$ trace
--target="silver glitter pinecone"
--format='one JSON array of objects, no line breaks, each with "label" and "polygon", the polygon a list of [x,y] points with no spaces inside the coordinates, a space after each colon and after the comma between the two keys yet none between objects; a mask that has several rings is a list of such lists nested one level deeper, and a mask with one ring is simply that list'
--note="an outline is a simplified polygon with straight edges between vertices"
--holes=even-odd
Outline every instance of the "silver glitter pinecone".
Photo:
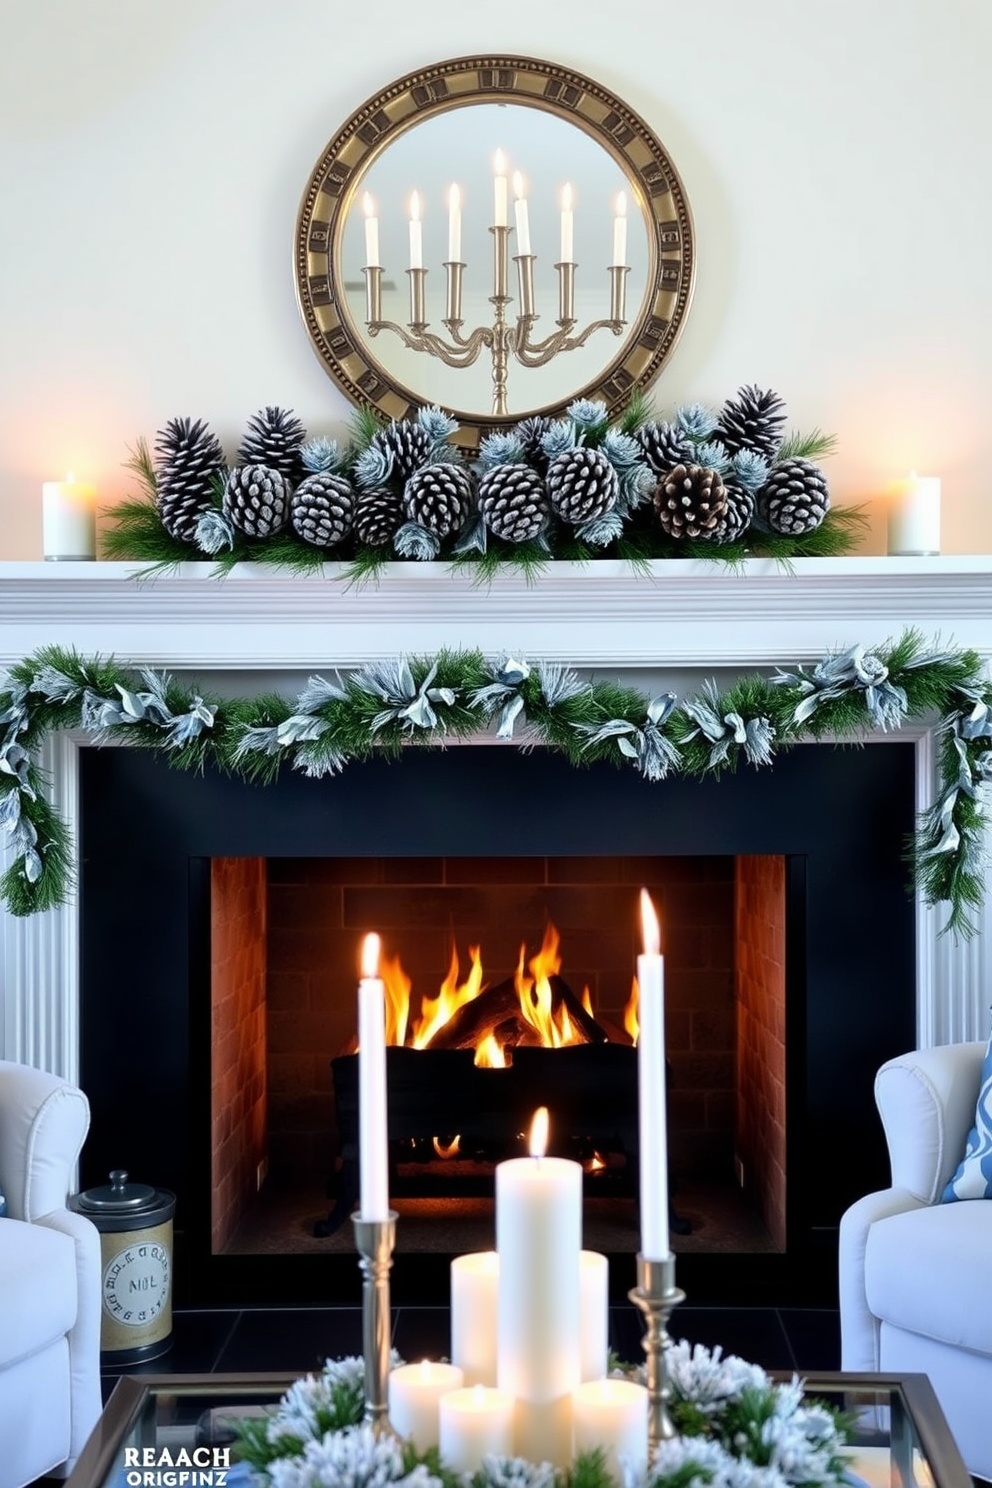
[{"label": "silver glitter pinecone", "polygon": [[757,494],[757,507],[760,517],[776,532],[796,536],[811,532],[821,525],[830,506],[829,487],[823,471],[809,460],[798,457],[788,459],[775,466],[765,484]]},{"label": "silver glitter pinecone", "polygon": [[770,461],[774,459],[782,443],[786,420],[785,402],[772,390],[763,390],[754,385],[741,387],[735,397],[724,404],[714,437],[719,440],[731,455],[743,449],[755,451]]},{"label": "silver glitter pinecone", "polygon": [[649,421],[636,431],[635,438],[641,447],[645,461],[653,473],[659,477],[665,475],[677,465],[692,463],[693,447],[679,426],[665,422]]},{"label": "silver glitter pinecone", "polygon": [[479,488],[479,504],[485,525],[494,535],[512,543],[521,543],[536,537],[546,525],[550,510],[544,480],[538,471],[524,464],[510,463],[491,468],[482,478]]},{"label": "silver glitter pinecone", "polygon": [[615,468],[600,450],[584,446],[563,450],[549,465],[546,483],[550,504],[555,513],[568,523],[578,526],[603,515],[615,505],[619,492],[619,482]]},{"label": "silver glitter pinecone", "polygon": [[229,473],[223,497],[223,510],[237,530],[250,538],[264,539],[278,533],[286,524],[289,515],[290,485],[280,472],[261,465],[237,467]]},{"label": "silver glitter pinecone", "polygon": [[320,548],[329,548],[337,545],[351,532],[355,508],[355,493],[349,481],[340,475],[325,471],[312,474],[303,480],[293,493],[290,504],[290,519],[293,529],[304,542]]},{"label": "silver glitter pinecone", "polygon": [[156,501],[162,526],[171,537],[183,542],[194,543],[198,518],[214,504],[214,488],[225,471],[225,459],[220,443],[204,422],[181,418],[171,420],[156,436],[155,448]]},{"label": "silver glitter pinecone", "polygon": [[432,445],[430,437],[418,423],[408,420],[394,420],[376,432],[369,445],[388,453],[391,458],[391,473],[404,481],[429,461]]},{"label": "silver glitter pinecone", "polygon": [[302,448],[306,438],[305,428],[293,412],[277,407],[266,407],[249,420],[247,431],[237,454],[237,463],[242,466],[262,466],[277,471],[284,476],[291,486],[295,486],[305,473],[302,457]]},{"label": "silver glitter pinecone", "polygon": [[463,526],[472,506],[473,492],[471,477],[462,466],[451,462],[420,467],[407,481],[404,492],[406,516],[442,539],[457,531]]},{"label": "silver glitter pinecone", "polygon": [[726,490],[718,472],[710,467],[679,464],[659,484],[654,497],[654,502],[662,528],[672,539],[710,537],[720,523],[727,506]]}]

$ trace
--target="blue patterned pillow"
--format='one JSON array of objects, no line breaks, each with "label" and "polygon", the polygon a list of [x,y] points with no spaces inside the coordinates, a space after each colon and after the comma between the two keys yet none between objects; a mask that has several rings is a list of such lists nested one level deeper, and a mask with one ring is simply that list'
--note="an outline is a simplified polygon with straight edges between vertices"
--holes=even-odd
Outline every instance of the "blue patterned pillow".
[{"label": "blue patterned pillow", "polygon": [[977,1102],[975,1122],[968,1137],[965,1154],[941,1196],[941,1202],[945,1203],[959,1200],[992,1198],[992,1037],[990,1037],[982,1068],[980,1088]]}]

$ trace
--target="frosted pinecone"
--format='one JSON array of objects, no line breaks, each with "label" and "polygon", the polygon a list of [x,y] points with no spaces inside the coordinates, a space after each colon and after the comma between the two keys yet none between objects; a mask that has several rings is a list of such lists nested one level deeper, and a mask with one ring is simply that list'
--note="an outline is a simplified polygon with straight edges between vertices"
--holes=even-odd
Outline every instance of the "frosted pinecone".
[{"label": "frosted pinecone", "polygon": [[808,533],[821,525],[830,505],[828,482],[822,470],[809,460],[797,457],[788,459],[773,467],[769,478],[756,497],[759,517],[774,531],[794,536]]},{"label": "frosted pinecone", "polygon": [[515,426],[513,432],[520,441],[526,462],[542,474],[546,473],[548,465],[548,458],[541,442],[550,427],[552,420],[544,415],[532,415]]},{"label": "frosted pinecone", "polygon": [[665,422],[650,421],[639,428],[633,436],[642,447],[644,460],[656,476],[665,475],[677,465],[693,463],[693,445],[679,426]]},{"label": "frosted pinecone", "polygon": [[351,531],[355,507],[355,493],[349,481],[340,475],[326,471],[309,475],[300,484],[292,495],[290,505],[290,518],[293,529],[303,541],[316,547],[329,548],[338,545]]},{"label": "frosted pinecone", "polygon": [[683,464],[675,467],[659,484],[654,500],[661,526],[670,537],[677,539],[711,536],[720,523],[727,505],[726,490],[717,471],[709,467]]},{"label": "frosted pinecone", "polygon": [[304,426],[293,412],[277,407],[266,407],[249,420],[246,434],[238,451],[237,460],[240,466],[261,466],[280,472],[293,488],[304,475],[302,451],[306,436]]},{"label": "frosted pinecone", "polygon": [[405,521],[404,499],[398,492],[386,487],[372,487],[359,491],[356,496],[353,523],[354,536],[361,543],[374,548],[388,545]]},{"label": "frosted pinecone", "polygon": [[600,450],[582,446],[565,449],[550,462],[546,484],[551,507],[559,517],[577,527],[602,515],[615,506],[619,492],[619,481],[615,468]]},{"label": "frosted pinecone", "polygon": [[512,543],[521,543],[536,537],[546,525],[550,511],[544,480],[537,470],[521,463],[509,463],[492,468],[484,474],[479,487],[479,504],[485,524],[494,535]]},{"label": "frosted pinecone", "polygon": [[374,435],[369,446],[378,449],[388,456],[390,464],[390,474],[404,481],[429,461],[432,449],[431,437],[419,423],[408,420],[393,420]]},{"label": "frosted pinecone", "polygon": [[786,422],[786,412],[783,400],[772,390],[762,390],[753,385],[740,388],[735,398],[728,400],[722,409],[716,431],[716,436],[731,455],[742,449],[757,451],[769,461],[773,460],[781,446]]},{"label": "frosted pinecone", "polygon": [[171,420],[156,436],[155,451],[156,500],[162,526],[170,536],[180,541],[192,543],[196,540],[197,520],[214,504],[214,491],[225,470],[225,459],[220,443],[204,422],[181,418]]},{"label": "frosted pinecone", "polygon": [[406,516],[440,538],[445,538],[462,527],[471,510],[473,493],[471,477],[461,465],[450,463],[426,465],[415,472],[407,481],[404,493]]},{"label": "frosted pinecone", "polygon": [[290,484],[280,472],[259,464],[236,468],[229,473],[223,497],[223,510],[235,528],[248,537],[259,539],[267,538],[277,533],[285,526],[289,514]]},{"label": "frosted pinecone", "polygon": [[699,535],[718,544],[726,544],[738,540],[747,530],[751,523],[755,508],[755,499],[752,494],[738,486],[727,484],[724,488],[726,499],[725,509],[716,526],[711,530]]}]

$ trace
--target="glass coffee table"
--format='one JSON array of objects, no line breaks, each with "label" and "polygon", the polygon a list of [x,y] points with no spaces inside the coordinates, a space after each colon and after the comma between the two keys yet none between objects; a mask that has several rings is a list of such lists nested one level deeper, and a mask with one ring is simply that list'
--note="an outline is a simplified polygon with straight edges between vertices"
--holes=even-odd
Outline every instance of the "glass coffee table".
[{"label": "glass coffee table", "polygon": [[[143,1375],[122,1376],[64,1488],[127,1488],[130,1483],[156,1481],[145,1477],[150,1459],[142,1449],[194,1452],[198,1470],[208,1475],[207,1458],[231,1443],[227,1422],[234,1416],[272,1406],[299,1376],[299,1372],[266,1374]],[[845,1410],[856,1424],[849,1457],[852,1477],[871,1488],[974,1488],[926,1375],[856,1375],[837,1372],[805,1375],[806,1394]],[[248,1488],[249,1474],[233,1464],[226,1478],[227,1488]],[[791,1376],[779,1373],[771,1377],[785,1380]]]}]

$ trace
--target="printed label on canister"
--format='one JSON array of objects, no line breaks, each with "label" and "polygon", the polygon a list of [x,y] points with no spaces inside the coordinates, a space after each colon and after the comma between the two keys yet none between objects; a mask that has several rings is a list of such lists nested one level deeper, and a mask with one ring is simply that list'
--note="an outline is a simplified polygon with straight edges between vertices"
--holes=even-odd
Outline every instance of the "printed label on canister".
[{"label": "printed label on canister", "polygon": [[173,1225],[171,1218],[163,1224],[138,1231],[101,1233],[101,1255],[103,1265],[101,1347],[105,1353],[140,1348],[167,1338],[172,1329],[171,1268]]}]

